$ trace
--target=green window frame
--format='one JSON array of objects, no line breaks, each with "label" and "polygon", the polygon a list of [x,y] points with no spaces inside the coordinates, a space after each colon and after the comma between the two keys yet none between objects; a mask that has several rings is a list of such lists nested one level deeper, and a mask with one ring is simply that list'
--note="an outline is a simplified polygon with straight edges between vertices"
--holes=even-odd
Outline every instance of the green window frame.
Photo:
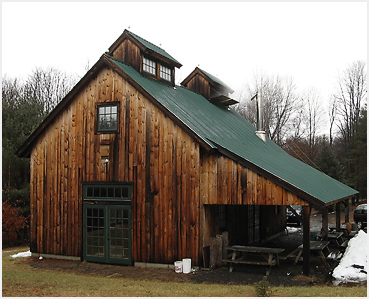
[{"label": "green window frame", "polygon": [[87,261],[113,264],[128,265],[132,265],[132,255],[131,214],[131,207],[127,205],[88,204],[87,203],[83,205],[83,260]]},{"label": "green window frame", "polygon": [[143,57],[143,71],[149,74],[156,76],[156,72],[157,66],[156,62],[145,57]]},{"label": "green window frame", "polygon": [[171,69],[162,65],[160,67],[160,78],[162,79],[170,82],[171,80]]},{"label": "green window frame", "polygon": [[127,184],[83,184],[83,201],[111,201],[130,204],[131,203],[132,187],[131,185]]},{"label": "green window frame", "polygon": [[118,103],[111,103],[107,104],[103,104],[97,105],[97,132],[110,133],[116,133],[118,130]]}]

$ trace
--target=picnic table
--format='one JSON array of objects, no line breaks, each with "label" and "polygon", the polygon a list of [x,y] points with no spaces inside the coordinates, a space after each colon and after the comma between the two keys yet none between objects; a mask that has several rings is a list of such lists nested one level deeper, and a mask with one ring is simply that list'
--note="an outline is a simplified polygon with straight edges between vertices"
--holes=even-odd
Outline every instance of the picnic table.
[{"label": "picnic table", "polygon": [[[311,241],[310,244],[310,252],[318,252],[319,256],[320,256],[324,263],[329,269],[331,268],[326,259],[326,256],[328,256],[330,252],[328,245],[331,242],[329,241]],[[299,251],[293,264],[294,265],[296,265],[298,261],[299,261],[303,252],[303,244],[302,244],[298,247]]]},{"label": "picnic table", "polygon": [[[344,243],[343,236],[343,232],[331,232],[327,234],[328,241],[331,241],[338,246],[339,246]],[[321,239],[324,237],[320,234],[317,236]]]},{"label": "picnic table", "polygon": [[[232,251],[231,259],[227,259],[222,261],[225,262],[230,263],[230,267],[229,272],[232,272],[235,264],[242,264],[261,265],[265,265],[270,266],[266,273],[267,277],[270,273],[271,267],[276,265],[279,266],[279,259],[278,254],[284,251],[284,249],[278,248],[257,247],[253,246],[245,246],[235,245],[233,246],[228,246],[226,251]],[[238,259],[237,256],[241,256]]]}]

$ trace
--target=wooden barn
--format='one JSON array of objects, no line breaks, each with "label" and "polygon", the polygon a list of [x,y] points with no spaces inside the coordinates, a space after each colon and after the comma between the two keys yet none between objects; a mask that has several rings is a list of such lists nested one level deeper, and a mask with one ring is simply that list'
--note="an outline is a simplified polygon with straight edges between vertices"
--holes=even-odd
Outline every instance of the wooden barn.
[{"label": "wooden barn", "polygon": [[164,50],[129,31],[125,30],[122,34],[18,150],[18,156],[30,158],[30,191],[31,213],[30,228],[32,253],[77,257],[87,261],[131,265],[136,262],[170,264],[183,258],[191,258],[194,266],[203,266],[203,250],[218,233],[227,230],[230,244],[257,244],[285,230],[286,207],[293,205],[304,205],[304,240],[309,240],[309,216],[311,207],[322,209],[352,198],[358,192],[290,156],[270,140],[255,133],[255,128],[231,108],[236,102],[228,96],[233,90],[217,78],[197,67],[180,85],[175,85],[175,69],[182,65]]}]

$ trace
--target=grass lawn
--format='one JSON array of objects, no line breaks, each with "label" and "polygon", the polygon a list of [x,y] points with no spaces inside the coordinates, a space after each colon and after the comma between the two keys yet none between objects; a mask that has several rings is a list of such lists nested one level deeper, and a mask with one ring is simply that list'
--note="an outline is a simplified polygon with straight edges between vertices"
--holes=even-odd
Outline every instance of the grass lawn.
[{"label": "grass lawn", "polygon": [[[25,296],[29,297],[40,296],[52,297],[57,296],[67,297],[74,296],[85,297],[90,296],[107,297],[119,297],[126,296],[133,297],[142,296],[146,297],[155,296],[167,297],[190,296],[213,297],[211,296],[224,297],[254,297],[258,295],[255,285],[228,285],[203,283],[199,284],[193,283],[186,283],[162,282],[146,280],[136,280],[119,277],[112,275],[107,276],[101,275],[83,275],[75,273],[59,271],[55,271],[47,269],[37,269],[21,261],[28,258],[11,258],[10,255],[20,252],[25,252],[29,248],[14,248],[3,250],[2,263],[2,296],[20,297]],[[355,297],[367,297],[367,291],[366,286],[339,287],[320,285],[321,286],[298,287],[270,287],[271,296],[282,297]]]}]

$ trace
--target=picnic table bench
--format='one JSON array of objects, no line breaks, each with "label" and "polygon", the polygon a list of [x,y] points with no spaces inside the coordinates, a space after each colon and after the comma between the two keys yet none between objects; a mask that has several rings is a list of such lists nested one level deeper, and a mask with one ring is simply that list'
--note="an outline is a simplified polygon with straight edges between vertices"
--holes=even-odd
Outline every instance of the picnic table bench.
[{"label": "picnic table bench", "polygon": [[[320,256],[324,263],[329,269],[331,268],[326,259],[326,256],[328,256],[330,252],[328,245],[331,242],[329,241],[311,241],[310,244],[310,252],[314,252],[312,251],[318,252],[319,256]],[[293,265],[296,265],[297,263],[300,259],[303,252],[303,244],[302,244],[297,248],[299,249],[299,253],[298,253],[294,262]]]},{"label": "picnic table bench", "polygon": [[[251,246],[245,246],[236,245],[232,246],[228,246],[227,249],[228,251],[232,251],[231,259],[222,260],[225,262],[230,263],[230,267],[229,272],[232,272],[235,264],[265,265],[270,266],[267,271],[266,275],[268,276],[270,273],[271,267],[276,265],[279,266],[279,259],[278,254],[284,251],[284,249],[278,248],[257,247]],[[242,255],[237,259],[237,254]],[[260,257],[264,258],[260,261]]]}]

